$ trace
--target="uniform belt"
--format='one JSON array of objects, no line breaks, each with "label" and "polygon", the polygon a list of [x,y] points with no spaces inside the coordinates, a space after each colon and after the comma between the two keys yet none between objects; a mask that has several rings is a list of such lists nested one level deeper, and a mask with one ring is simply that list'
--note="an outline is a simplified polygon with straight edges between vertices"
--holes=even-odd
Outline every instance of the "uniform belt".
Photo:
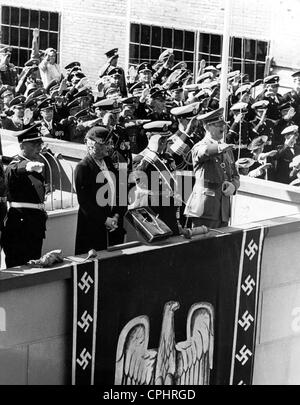
[{"label": "uniform belt", "polygon": [[40,204],[31,203],[19,202],[9,202],[9,207],[12,208],[23,208],[36,209],[44,211],[45,209],[45,204],[40,203]]},{"label": "uniform belt", "polygon": [[222,185],[220,183],[216,183],[210,182],[205,180],[204,183],[204,187],[212,189],[216,189]]}]

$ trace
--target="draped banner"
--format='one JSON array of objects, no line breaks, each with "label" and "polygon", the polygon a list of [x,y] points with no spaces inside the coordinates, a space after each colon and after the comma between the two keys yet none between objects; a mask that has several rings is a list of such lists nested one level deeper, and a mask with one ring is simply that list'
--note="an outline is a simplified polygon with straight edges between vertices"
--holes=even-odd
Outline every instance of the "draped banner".
[{"label": "draped banner", "polygon": [[147,251],[141,247],[127,254],[123,253],[106,259],[74,264],[73,356],[72,369],[72,384],[81,385],[93,384],[98,385],[156,385],[161,384],[184,385],[206,385],[251,384],[253,368],[260,269],[264,236],[264,228],[257,228],[226,233],[217,232],[215,237],[192,240],[185,243],[162,245],[157,249]]}]

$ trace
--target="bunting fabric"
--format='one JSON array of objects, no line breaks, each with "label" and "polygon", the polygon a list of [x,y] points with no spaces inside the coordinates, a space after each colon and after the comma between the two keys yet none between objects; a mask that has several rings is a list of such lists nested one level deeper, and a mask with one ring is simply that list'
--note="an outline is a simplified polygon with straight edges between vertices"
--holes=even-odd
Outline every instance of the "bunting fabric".
[{"label": "bunting fabric", "polygon": [[160,384],[183,385],[209,385],[251,384],[255,351],[255,336],[261,262],[265,230],[261,227],[227,233],[211,230],[210,237],[203,237],[180,243],[160,243],[158,249],[147,250],[140,247],[130,251],[121,251],[109,258],[74,264],[73,315],[73,342],[72,385],[156,385]]}]

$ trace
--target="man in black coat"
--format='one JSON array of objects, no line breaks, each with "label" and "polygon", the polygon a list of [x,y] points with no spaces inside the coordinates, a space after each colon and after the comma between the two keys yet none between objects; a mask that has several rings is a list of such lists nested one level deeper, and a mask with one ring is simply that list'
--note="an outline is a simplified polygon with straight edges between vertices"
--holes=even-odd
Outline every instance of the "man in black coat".
[{"label": "man in black coat", "polygon": [[39,155],[42,145],[42,139],[35,125],[21,131],[16,131],[16,135],[20,144],[21,153],[13,158],[13,160],[7,167],[5,171],[8,191],[7,197],[9,208],[6,223],[3,232],[2,244],[5,254],[6,264],[7,268],[26,264],[30,259],[40,259],[43,240],[45,236],[47,215],[44,207],[45,191],[45,184],[42,172],[44,164],[39,161]]},{"label": "man in black coat", "polygon": [[87,253],[90,249],[94,249],[98,251],[106,249],[110,245],[119,244],[123,242],[125,232],[122,225],[122,220],[123,214],[126,209],[127,197],[127,191],[123,199],[124,207],[118,207],[116,203],[118,200],[118,192],[119,183],[117,179],[117,174],[109,157],[109,147],[108,143],[109,137],[109,132],[107,128],[103,127],[93,127],[87,133],[85,137],[85,141],[87,148],[87,156],[77,164],[75,171],[75,182],[79,206],[76,238],[75,249],[75,254],[82,254]]}]

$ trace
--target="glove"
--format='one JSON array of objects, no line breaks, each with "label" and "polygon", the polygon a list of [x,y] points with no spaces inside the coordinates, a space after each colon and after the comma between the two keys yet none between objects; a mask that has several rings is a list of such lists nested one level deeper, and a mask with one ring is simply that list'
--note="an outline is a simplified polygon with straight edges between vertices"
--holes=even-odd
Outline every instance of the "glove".
[{"label": "glove", "polygon": [[62,250],[54,250],[49,252],[44,255],[39,259],[35,260],[31,260],[27,263],[30,265],[37,267],[49,267],[54,264],[57,263],[63,262]]},{"label": "glove", "polygon": [[110,232],[116,230],[118,228],[118,224],[119,214],[115,214],[114,217],[107,217],[107,218],[105,222],[106,227]]},{"label": "glove", "polygon": [[44,164],[39,162],[38,162],[31,161],[26,164],[26,171],[29,172],[34,172],[41,173],[44,167]]},{"label": "glove", "polygon": [[230,182],[228,181],[224,181],[222,185],[222,191],[225,196],[228,197],[234,194],[236,190],[235,186]]}]

